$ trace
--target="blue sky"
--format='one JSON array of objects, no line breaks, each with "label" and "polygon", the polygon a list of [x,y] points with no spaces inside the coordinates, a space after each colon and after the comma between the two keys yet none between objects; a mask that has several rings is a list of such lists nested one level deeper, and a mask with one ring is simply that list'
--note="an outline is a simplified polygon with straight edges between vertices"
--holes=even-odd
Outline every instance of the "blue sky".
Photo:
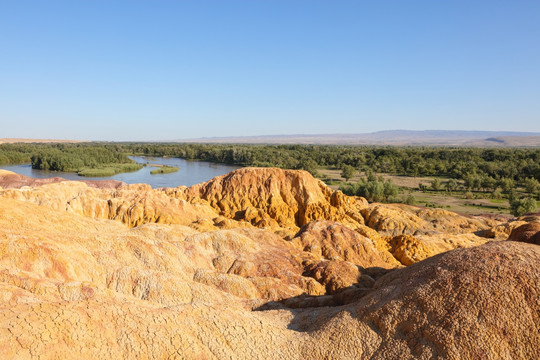
[{"label": "blue sky", "polygon": [[19,137],[99,140],[156,140],[200,137],[279,134],[356,133],[393,129],[439,129],[540,131],[540,1],[317,1],[313,0],[187,1],[104,1],[94,0],[44,1],[7,0],[0,3],[0,137]]}]

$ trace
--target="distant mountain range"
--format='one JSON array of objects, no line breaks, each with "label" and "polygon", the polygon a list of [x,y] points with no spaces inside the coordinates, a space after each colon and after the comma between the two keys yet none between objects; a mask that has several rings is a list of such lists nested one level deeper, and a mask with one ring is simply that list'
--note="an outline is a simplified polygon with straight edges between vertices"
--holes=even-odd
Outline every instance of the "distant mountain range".
[{"label": "distant mountain range", "polygon": [[287,135],[276,135],[229,137],[214,137],[191,139],[174,140],[174,142],[215,143],[267,144],[302,144],[355,145],[379,145],[420,146],[427,145],[450,146],[505,147],[540,147],[540,133],[530,132],[488,131],[433,130],[418,131],[410,130],[390,130],[370,133],[350,134],[327,134],[309,135],[305,134]]}]

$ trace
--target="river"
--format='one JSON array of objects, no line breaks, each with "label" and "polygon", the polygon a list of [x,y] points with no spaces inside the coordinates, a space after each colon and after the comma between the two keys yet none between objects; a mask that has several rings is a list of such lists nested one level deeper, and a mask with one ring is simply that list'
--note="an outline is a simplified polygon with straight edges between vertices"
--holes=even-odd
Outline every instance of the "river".
[{"label": "river", "polygon": [[217,176],[225,174],[238,168],[237,166],[228,165],[199,161],[191,161],[179,158],[144,157],[136,156],[129,157],[142,165],[147,163],[179,167],[179,171],[174,173],[150,175],[150,171],[157,168],[155,167],[147,166],[135,172],[117,174],[110,177],[81,177],[74,173],[37,170],[33,169],[30,164],[12,165],[0,165],[0,169],[8,170],[23,175],[35,178],[61,177],[70,180],[103,180],[112,179],[122,181],[128,184],[143,183],[148,184],[154,188],[165,187],[176,187],[182,185],[189,186],[209,180]]}]

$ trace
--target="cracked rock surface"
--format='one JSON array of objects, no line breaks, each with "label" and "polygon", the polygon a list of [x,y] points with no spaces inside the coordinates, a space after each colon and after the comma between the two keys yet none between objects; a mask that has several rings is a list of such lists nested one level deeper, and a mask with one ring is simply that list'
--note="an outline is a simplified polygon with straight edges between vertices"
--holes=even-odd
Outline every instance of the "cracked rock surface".
[{"label": "cracked rock surface", "polygon": [[[71,182],[36,183],[6,172],[0,174],[0,359],[345,359],[360,358],[387,359],[535,359],[540,345],[540,272],[540,247],[530,240],[537,232],[537,215],[509,220],[467,217],[441,210],[382,204],[368,204],[365,200],[334,192],[304,171],[245,168],[189,188],[153,189],[146,185],[106,185]],[[503,242],[514,228],[510,241]]]}]

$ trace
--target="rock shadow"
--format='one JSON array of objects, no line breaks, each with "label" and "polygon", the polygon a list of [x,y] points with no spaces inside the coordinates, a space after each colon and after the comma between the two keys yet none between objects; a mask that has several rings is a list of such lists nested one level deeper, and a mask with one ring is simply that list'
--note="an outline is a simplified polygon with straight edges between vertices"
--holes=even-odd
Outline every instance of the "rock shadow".
[{"label": "rock shadow", "polygon": [[306,326],[304,318],[309,318],[313,316],[309,314],[318,308],[327,308],[322,312],[325,318],[342,310],[340,307],[357,302],[374,291],[377,280],[390,273],[398,269],[387,269],[379,267],[374,267],[366,268],[358,267],[362,274],[366,274],[374,278],[375,280],[371,287],[366,287],[365,282],[360,282],[340,289],[331,293],[317,296],[304,294],[276,301],[269,301],[254,309],[254,311],[285,310],[289,311],[293,314],[293,318],[286,328],[300,332],[306,332],[314,330],[312,326]]}]

